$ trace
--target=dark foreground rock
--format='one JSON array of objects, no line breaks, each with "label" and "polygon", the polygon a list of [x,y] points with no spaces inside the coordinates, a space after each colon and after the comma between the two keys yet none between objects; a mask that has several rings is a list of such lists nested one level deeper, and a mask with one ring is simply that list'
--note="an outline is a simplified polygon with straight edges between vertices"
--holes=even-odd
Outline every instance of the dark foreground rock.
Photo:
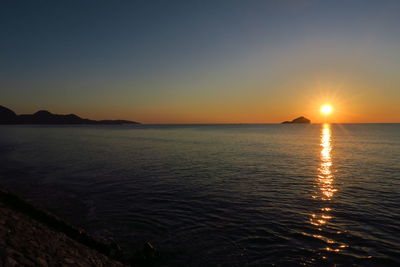
[{"label": "dark foreground rock", "polygon": [[93,120],[81,118],[74,114],[63,115],[57,114],[53,114],[45,110],[41,110],[33,114],[27,114],[17,115],[11,110],[5,107],[0,106],[0,124],[90,124],[107,125],[130,124],[139,124],[138,122],[123,120]]},{"label": "dark foreground rock", "polygon": [[302,116],[300,117],[299,117],[291,121],[285,121],[281,123],[284,124],[293,124],[291,123],[300,124],[310,124],[311,122],[310,120]]},{"label": "dark foreground rock", "polygon": [[110,256],[118,257],[118,251],[113,251],[113,246],[105,244],[95,240],[82,231],[74,228],[61,220],[33,207],[7,191],[1,189],[0,194],[0,266],[125,266],[124,264],[111,258]]}]

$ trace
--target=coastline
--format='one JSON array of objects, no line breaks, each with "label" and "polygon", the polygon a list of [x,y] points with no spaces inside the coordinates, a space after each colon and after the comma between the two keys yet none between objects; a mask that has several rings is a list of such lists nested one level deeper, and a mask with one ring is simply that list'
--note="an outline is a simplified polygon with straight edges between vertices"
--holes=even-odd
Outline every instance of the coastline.
[{"label": "coastline", "polygon": [[73,265],[80,266],[128,266],[121,250],[116,244],[108,244],[98,240],[88,234],[83,230],[75,227],[63,220],[43,210],[38,208],[14,194],[3,188],[0,188],[0,265],[5,266],[69,266]]}]

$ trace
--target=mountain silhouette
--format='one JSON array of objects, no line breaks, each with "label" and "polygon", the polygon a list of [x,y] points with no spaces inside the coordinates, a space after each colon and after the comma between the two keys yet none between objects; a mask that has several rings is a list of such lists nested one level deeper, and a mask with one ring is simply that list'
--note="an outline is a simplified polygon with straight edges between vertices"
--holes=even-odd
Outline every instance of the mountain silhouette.
[{"label": "mountain silhouette", "polygon": [[0,123],[7,124],[11,124],[16,122],[17,118],[17,117],[16,113],[9,109],[5,107],[1,106],[0,107]]},{"label": "mountain silhouette", "polygon": [[125,120],[93,120],[81,118],[74,114],[63,115],[57,114],[53,114],[50,112],[45,110],[41,110],[33,114],[26,114],[18,115],[14,112],[6,107],[0,106],[0,124],[100,124],[108,125],[129,124],[140,124],[137,122]]}]

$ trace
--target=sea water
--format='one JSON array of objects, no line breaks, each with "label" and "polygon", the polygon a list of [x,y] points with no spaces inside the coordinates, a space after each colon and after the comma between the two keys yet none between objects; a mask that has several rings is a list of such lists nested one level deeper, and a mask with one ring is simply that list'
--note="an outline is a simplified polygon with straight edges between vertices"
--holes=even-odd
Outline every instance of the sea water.
[{"label": "sea water", "polygon": [[279,266],[296,265],[400,265],[400,124],[324,124],[292,125],[192,125],[86,126],[0,126],[0,185],[20,194],[31,201],[84,228],[94,235],[115,240],[127,251],[134,251],[146,240],[156,246],[160,253],[157,266],[262,266],[275,264]]}]

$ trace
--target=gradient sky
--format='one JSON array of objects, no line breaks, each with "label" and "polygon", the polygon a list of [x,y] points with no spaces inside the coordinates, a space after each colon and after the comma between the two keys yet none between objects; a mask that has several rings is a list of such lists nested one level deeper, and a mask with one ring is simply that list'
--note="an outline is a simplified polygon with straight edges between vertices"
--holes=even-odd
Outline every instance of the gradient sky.
[{"label": "gradient sky", "polygon": [[19,113],[31,113],[41,109],[47,109],[55,113],[73,113],[94,119],[128,119],[148,123],[274,123],[304,115],[316,123],[323,120],[319,112],[319,106],[328,102],[336,109],[329,120],[333,122],[400,122],[400,1],[309,1],[305,0],[281,1],[188,1],[87,1],[83,0],[47,1],[13,0],[0,2],[0,104],[8,107]]}]

